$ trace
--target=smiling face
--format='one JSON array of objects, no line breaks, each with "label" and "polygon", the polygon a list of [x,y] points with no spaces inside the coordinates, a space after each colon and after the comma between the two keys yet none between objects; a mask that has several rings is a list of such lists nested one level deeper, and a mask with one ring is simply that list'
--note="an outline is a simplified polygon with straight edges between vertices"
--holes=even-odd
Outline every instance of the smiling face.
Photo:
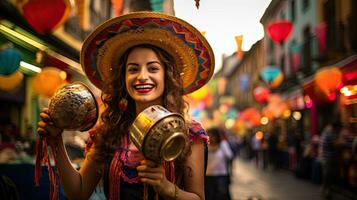
[{"label": "smiling face", "polygon": [[164,66],[156,54],[152,49],[140,47],[135,47],[129,54],[127,59],[125,77],[126,88],[128,93],[136,103],[137,109],[144,108],[148,106],[155,105],[162,105],[162,96],[164,92],[164,83],[165,85],[164,76]]}]

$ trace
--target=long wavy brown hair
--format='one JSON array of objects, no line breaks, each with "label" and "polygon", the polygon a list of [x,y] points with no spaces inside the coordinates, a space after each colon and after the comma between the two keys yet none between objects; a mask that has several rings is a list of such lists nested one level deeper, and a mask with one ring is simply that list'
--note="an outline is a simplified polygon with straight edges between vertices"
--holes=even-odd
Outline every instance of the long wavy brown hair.
[{"label": "long wavy brown hair", "polygon": [[[97,130],[97,140],[96,144],[97,150],[96,159],[101,162],[110,161],[116,149],[121,146],[120,142],[122,138],[128,136],[129,129],[136,116],[135,102],[127,93],[125,82],[125,71],[128,56],[132,50],[139,47],[152,49],[156,54],[163,65],[165,70],[164,91],[162,98],[163,106],[170,111],[173,112],[179,113],[184,116],[187,116],[188,105],[183,98],[184,92],[182,81],[178,67],[175,64],[174,58],[165,51],[158,47],[147,44],[132,47],[127,50],[119,60],[118,67],[112,67],[112,76],[102,94],[102,99],[105,106],[105,109],[101,115],[101,122]],[[119,109],[119,103],[122,98],[127,98],[128,104],[127,109],[123,111]],[[190,148],[188,146],[182,155],[178,160],[184,160]]]}]

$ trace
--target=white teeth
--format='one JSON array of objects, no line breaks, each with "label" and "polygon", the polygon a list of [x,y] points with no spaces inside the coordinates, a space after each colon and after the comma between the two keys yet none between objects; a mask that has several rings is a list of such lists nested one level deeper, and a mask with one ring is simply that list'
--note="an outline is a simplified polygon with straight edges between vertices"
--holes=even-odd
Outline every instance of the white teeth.
[{"label": "white teeth", "polygon": [[136,88],[134,89],[151,89],[155,86],[151,85],[139,85],[134,87]]}]

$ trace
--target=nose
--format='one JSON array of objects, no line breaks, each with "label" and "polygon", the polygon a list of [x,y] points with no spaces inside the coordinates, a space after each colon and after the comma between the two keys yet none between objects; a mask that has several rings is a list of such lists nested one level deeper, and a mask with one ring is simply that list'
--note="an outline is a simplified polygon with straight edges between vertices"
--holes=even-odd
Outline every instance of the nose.
[{"label": "nose", "polygon": [[139,74],[138,78],[139,82],[144,82],[148,80],[148,73],[146,69],[142,69]]}]

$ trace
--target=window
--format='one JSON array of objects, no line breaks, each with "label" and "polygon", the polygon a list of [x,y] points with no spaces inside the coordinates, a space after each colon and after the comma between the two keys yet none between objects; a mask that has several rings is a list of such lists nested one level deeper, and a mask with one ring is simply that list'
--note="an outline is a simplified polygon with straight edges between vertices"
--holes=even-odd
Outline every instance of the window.
[{"label": "window", "polygon": [[304,12],[308,9],[309,5],[309,0],[303,0],[302,3],[302,11]]},{"label": "window", "polygon": [[294,22],[295,20],[295,16],[296,18],[295,14],[296,16],[295,9],[295,0],[292,0],[290,3],[290,7],[291,21]]}]

